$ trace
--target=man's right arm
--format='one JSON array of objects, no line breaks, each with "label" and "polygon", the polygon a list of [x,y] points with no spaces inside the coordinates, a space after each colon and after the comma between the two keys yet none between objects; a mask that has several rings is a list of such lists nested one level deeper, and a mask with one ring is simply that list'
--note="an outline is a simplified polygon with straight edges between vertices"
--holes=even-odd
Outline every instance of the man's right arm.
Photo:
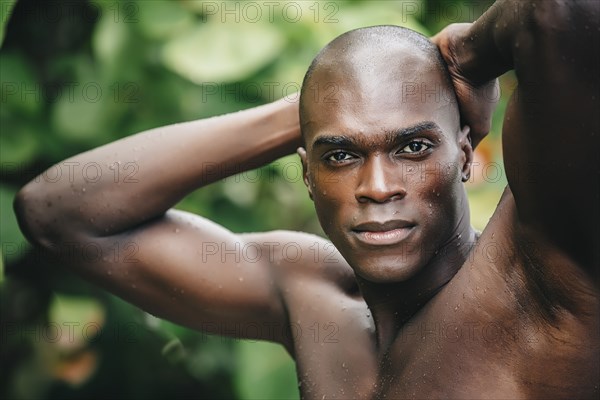
[{"label": "man's right arm", "polygon": [[[70,172],[54,183],[38,178],[25,186],[16,196],[15,207],[22,230],[32,242],[57,256],[65,265],[114,293],[154,314],[191,327],[209,332],[245,336],[282,342],[281,330],[272,330],[270,326],[284,323],[285,312],[272,269],[274,241],[272,234],[237,235],[199,216],[171,209],[183,196],[198,188],[238,172],[257,167],[293,152],[300,144],[297,103],[281,100],[270,104],[232,114],[159,128],[131,136],[75,156],[60,163],[61,170]],[[243,328],[248,324],[264,327],[260,330]]]}]

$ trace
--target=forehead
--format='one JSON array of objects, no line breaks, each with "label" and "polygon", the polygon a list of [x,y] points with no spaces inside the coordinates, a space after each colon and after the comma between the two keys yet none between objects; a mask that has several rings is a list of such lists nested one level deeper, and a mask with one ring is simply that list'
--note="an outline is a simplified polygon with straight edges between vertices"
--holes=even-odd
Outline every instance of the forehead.
[{"label": "forehead", "polygon": [[458,127],[458,112],[453,93],[450,89],[441,70],[430,62],[415,56],[406,56],[401,61],[391,60],[369,65],[360,62],[326,66],[315,71],[310,81],[303,89],[303,109],[302,128],[307,144],[315,140],[317,136],[322,134],[367,135],[396,131],[428,121],[436,123],[442,132],[449,134],[454,133]]}]

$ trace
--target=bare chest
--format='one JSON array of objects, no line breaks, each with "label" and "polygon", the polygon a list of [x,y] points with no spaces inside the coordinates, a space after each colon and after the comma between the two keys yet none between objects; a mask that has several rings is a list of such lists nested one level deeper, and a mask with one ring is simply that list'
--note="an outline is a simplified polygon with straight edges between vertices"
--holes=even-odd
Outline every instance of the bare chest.
[{"label": "bare chest", "polygon": [[[302,397],[307,399],[348,398],[372,399],[397,398],[507,398],[546,397],[560,392],[568,397],[575,392],[585,396],[595,389],[589,383],[598,370],[599,353],[593,337],[586,337],[588,331],[572,329],[561,337],[548,333],[539,325],[497,318],[493,310],[481,309],[479,302],[450,290],[451,296],[442,296],[431,302],[398,332],[395,340],[389,349],[378,349],[372,317],[364,301],[341,296],[329,296],[327,301],[304,302],[290,315],[299,386]],[[580,343],[591,343],[591,348],[579,349]],[[497,302],[503,302],[499,291],[494,295]],[[574,325],[565,323],[564,327]]]},{"label": "bare chest", "polygon": [[453,327],[413,326],[399,335],[396,342],[387,352],[381,353],[376,347],[372,329],[367,321],[358,321],[360,313],[350,322],[346,320],[333,320],[316,324],[298,325],[297,332],[303,335],[296,338],[295,346],[299,387],[302,397],[307,399],[356,398],[366,399],[401,398],[475,397],[512,398],[518,397],[519,390],[511,366],[487,360],[485,351],[470,344],[470,348],[461,347],[465,340],[455,341],[457,332]]}]

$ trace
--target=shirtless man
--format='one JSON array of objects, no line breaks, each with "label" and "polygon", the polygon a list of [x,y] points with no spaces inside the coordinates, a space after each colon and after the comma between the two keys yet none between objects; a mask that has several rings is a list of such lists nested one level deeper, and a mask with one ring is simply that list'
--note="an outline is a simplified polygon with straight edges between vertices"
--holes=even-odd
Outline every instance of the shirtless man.
[{"label": "shirtless man", "polygon": [[[476,24],[450,25],[434,38],[449,68],[451,81],[430,42],[400,28],[382,27],[353,31],[335,40],[319,54],[304,82],[299,115],[298,104],[282,101],[226,116],[165,127],[132,136],[69,159],[81,166],[92,161],[107,165],[135,160],[139,167],[138,184],[115,183],[109,170],[96,182],[29,183],[17,196],[16,208],[23,230],[34,243],[58,254],[63,243],[93,244],[107,254],[119,253],[118,259],[67,255],[73,268],[100,285],[152,313],[184,325],[218,334],[235,330],[250,338],[281,342],[295,360],[304,398],[598,398],[599,374],[598,186],[588,175],[598,172],[598,47],[600,2],[498,1]],[[170,209],[186,194],[239,168],[250,168],[293,152],[299,145],[305,180],[322,226],[337,250],[326,240],[298,232],[233,233],[201,217]],[[494,77],[514,68],[520,83],[506,112],[503,133],[504,155],[509,185],[479,241],[469,223],[467,201],[461,181],[468,178],[472,146],[488,130]],[[426,96],[432,85],[448,89],[454,84],[462,117],[451,95]],[[326,101],[326,93],[308,90],[318,84],[335,83],[335,101]],[[316,326],[330,333],[329,340],[306,333]],[[301,247],[297,257],[289,257],[282,249],[289,244]],[[252,256],[226,253],[249,248],[254,249]]]}]

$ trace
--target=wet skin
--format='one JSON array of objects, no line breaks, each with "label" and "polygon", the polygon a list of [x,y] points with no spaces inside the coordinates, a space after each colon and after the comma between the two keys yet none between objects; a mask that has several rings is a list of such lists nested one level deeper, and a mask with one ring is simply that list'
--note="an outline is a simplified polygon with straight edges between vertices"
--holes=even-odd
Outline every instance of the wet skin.
[{"label": "wet skin", "polygon": [[[314,83],[336,83],[335,103],[317,97],[304,104],[304,146],[298,151],[305,169],[305,180],[320,221],[331,242],[305,233],[280,231],[237,235],[203,218],[171,209],[184,195],[243,167],[250,168],[292,152],[301,144],[297,104],[284,101],[222,117],[166,127],[132,136],[72,158],[81,165],[100,160],[107,165],[136,158],[140,169],[136,185],[115,184],[109,171],[97,182],[32,182],[19,193],[15,207],[25,234],[39,246],[56,252],[61,242],[92,243],[115,257],[91,259],[69,253],[64,261],[82,275],[152,313],[202,331],[280,342],[296,361],[301,394],[306,398],[597,398],[599,370],[599,302],[597,264],[597,192],[589,183],[589,170],[597,170],[598,104],[598,62],[588,50],[589,35],[597,35],[598,7],[593,2],[552,8],[549,2],[537,2],[531,28],[509,18],[517,4],[505,0],[493,6],[499,9],[464,29],[446,30],[436,40],[450,66],[454,85],[479,85],[514,67],[522,84],[506,111],[503,133],[504,156],[509,184],[491,220],[477,241],[469,222],[467,202],[461,180],[468,176],[472,153],[468,136],[481,129],[461,128],[456,105],[450,101],[422,101],[420,93],[402,98],[403,82],[445,85],[441,73],[418,51],[395,47],[371,64],[373,47],[332,57],[332,66],[314,70]],[[455,58],[448,57],[445,40],[452,43]],[[126,244],[137,245],[133,263]],[[244,250],[237,257],[230,252],[236,247]],[[463,113],[470,108],[459,98]],[[565,151],[575,142],[578,151]]]}]

